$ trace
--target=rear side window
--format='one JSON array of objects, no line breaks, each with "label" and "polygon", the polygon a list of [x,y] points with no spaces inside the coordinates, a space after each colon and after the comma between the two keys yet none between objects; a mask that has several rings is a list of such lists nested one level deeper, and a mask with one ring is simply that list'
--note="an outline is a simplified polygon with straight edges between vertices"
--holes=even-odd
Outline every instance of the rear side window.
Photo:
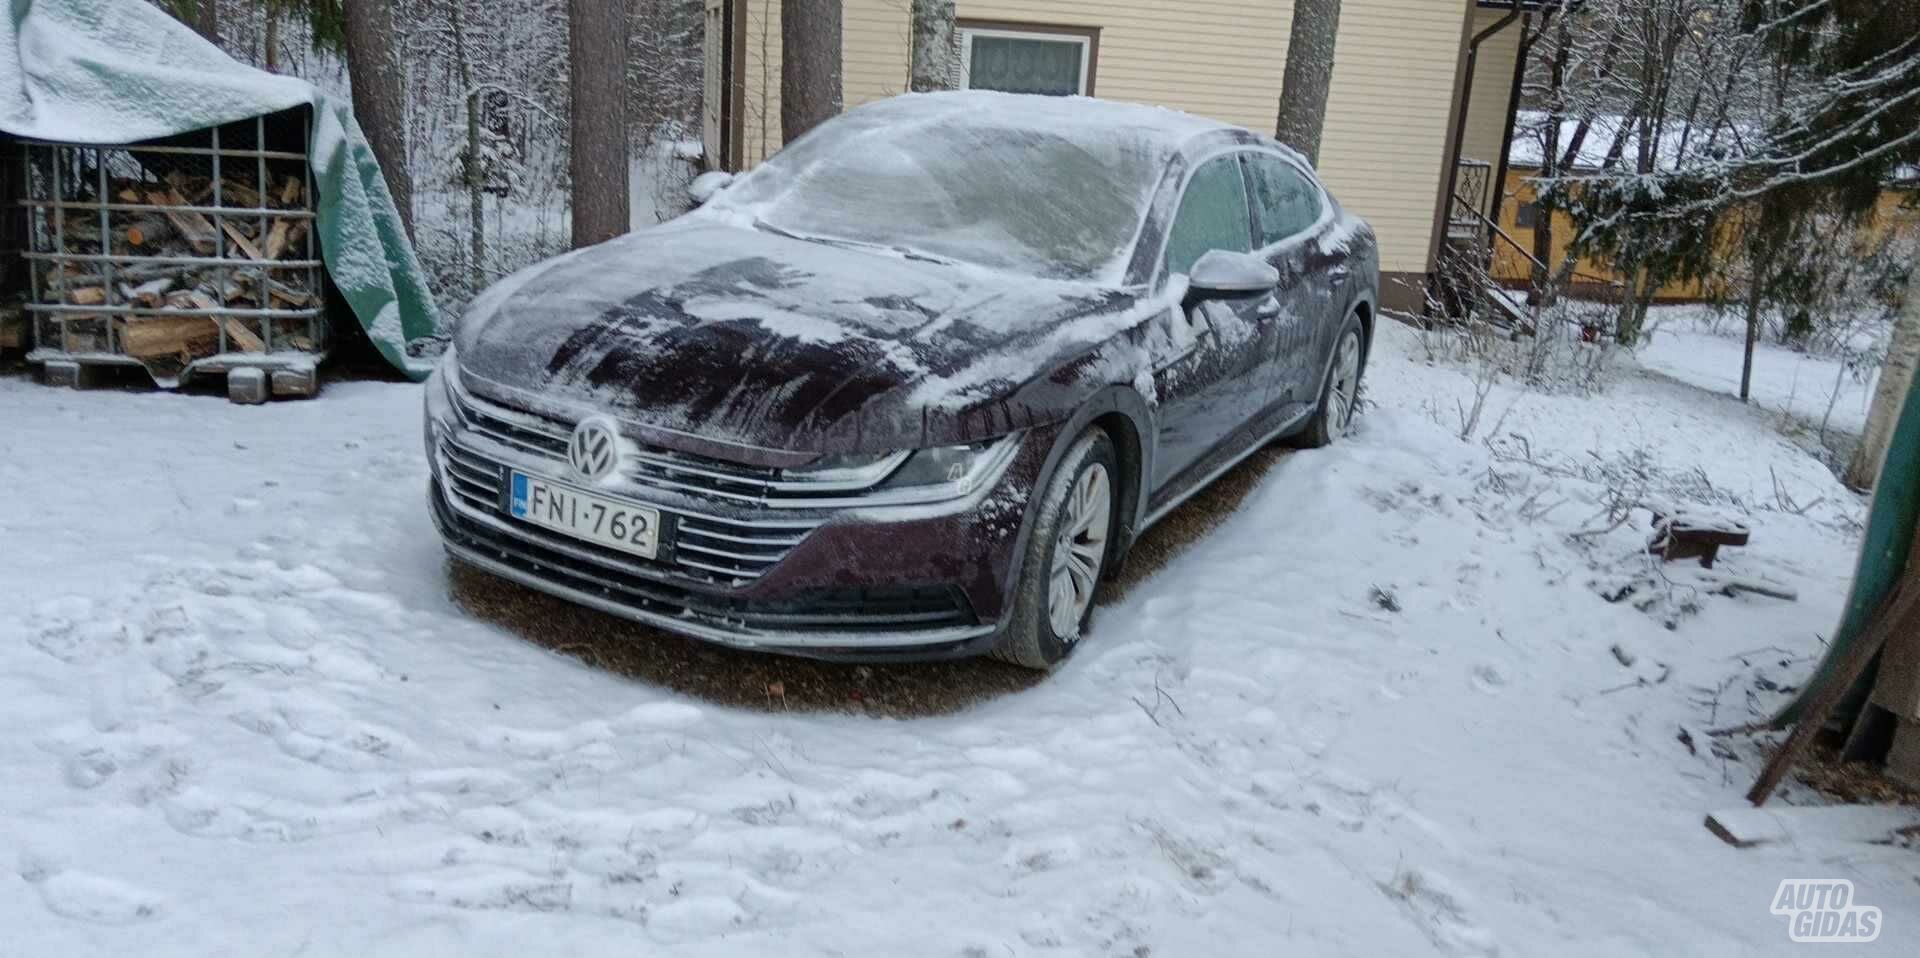
[{"label": "rear side window", "polygon": [[1188,274],[1194,264],[1208,251],[1220,249],[1238,252],[1251,252],[1250,209],[1238,156],[1227,156],[1212,160],[1200,167],[1188,183],[1169,234],[1166,257],[1169,273]]},{"label": "rear side window", "polygon": [[1305,231],[1314,225],[1320,217],[1322,200],[1319,191],[1308,178],[1292,165],[1272,155],[1255,154],[1251,159],[1254,200],[1259,213],[1260,241],[1262,247],[1274,244]]}]

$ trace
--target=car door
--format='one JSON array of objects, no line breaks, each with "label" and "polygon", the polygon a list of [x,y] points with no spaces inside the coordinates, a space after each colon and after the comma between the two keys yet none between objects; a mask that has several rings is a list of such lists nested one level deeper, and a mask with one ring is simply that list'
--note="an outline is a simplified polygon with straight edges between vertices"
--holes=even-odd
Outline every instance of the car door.
[{"label": "car door", "polygon": [[1269,402],[1303,408],[1317,401],[1324,358],[1343,304],[1335,302],[1344,291],[1335,287],[1345,280],[1342,268],[1313,241],[1330,225],[1330,207],[1320,187],[1304,170],[1282,155],[1263,151],[1249,154],[1247,164],[1260,253],[1282,276],[1277,292],[1283,314],[1274,322],[1275,357],[1268,391]]},{"label": "car door", "polygon": [[[1155,348],[1154,377],[1159,404],[1154,475],[1155,490],[1204,458],[1244,424],[1264,401],[1269,371],[1266,363],[1272,354],[1271,323],[1281,310],[1270,293],[1243,295],[1188,295],[1166,320]],[[1201,256],[1214,249],[1248,253],[1253,249],[1252,216],[1241,156],[1237,151],[1203,162],[1189,178],[1169,229],[1165,249],[1165,269],[1170,282],[1181,283]]]}]

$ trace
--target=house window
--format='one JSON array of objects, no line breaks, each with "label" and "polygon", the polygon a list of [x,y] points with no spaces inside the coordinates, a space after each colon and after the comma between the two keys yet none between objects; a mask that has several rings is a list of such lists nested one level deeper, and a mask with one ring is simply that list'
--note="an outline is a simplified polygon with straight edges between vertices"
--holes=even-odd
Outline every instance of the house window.
[{"label": "house window", "polygon": [[1052,95],[1090,95],[1095,49],[1095,31],[1063,28],[1038,28],[964,27],[960,28],[962,88],[1018,93]]},{"label": "house window", "polygon": [[1516,227],[1523,229],[1531,229],[1536,228],[1541,210],[1538,202],[1525,202],[1518,205],[1516,215]]}]

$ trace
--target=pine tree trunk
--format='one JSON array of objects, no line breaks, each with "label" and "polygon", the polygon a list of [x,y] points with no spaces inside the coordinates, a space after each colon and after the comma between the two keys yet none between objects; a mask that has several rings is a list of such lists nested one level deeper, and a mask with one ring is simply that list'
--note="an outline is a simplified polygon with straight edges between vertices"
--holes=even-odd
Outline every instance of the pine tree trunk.
[{"label": "pine tree trunk", "polygon": [[625,69],[629,39],[628,9],[624,0],[568,0],[571,109],[570,158],[572,241],[575,248],[597,244],[628,232],[631,222],[625,83]]},{"label": "pine tree trunk", "polygon": [[782,33],[781,100],[781,123],[784,142],[791,143],[818,124],[838,114],[842,105],[842,0],[780,0]]},{"label": "pine tree trunk", "polygon": [[390,0],[348,0],[344,12],[344,41],[355,116],[382,171],[383,177],[409,239],[413,236],[412,187],[406,152],[403,76],[393,48],[394,32]]},{"label": "pine tree trunk", "polygon": [[1861,441],[1848,467],[1845,478],[1848,483],[1859,488],[1871,487],[1876,481],[1908,393],[1913,384],[1916,366],[1920,364],[1920,268],[1916,268],[1910,276],[1902,308],[1894,323],[1887,359],[1881,370]]},{"label": "pine tree trunk", "polygon": [[196,0],[194,28],[201,36],[217,46],[220,45],[219,13],[217,0]]},{"label": "pine tree trunk", "polygon": [[1296,0],[1293,10],[1275,137],[1300,152],[1312,164],[1317,164],[1333,70],[1341,0]]},{"label": "pine tree trunk", "polygon": [[1757,251],[1753,259],[1753,272],[1745,310],[1746,333],[1739,398],[1744,402],[1750,401],[1752,376],[1760,323],[1760,311],[1767,278],[1773,257],[1770,251]]},{"label": "pine tree trunk", "polygon": [[955,23],[955,0],[912,0],[912,54],[910,88],[913,92],[930,92],[952,89],[955,85],[956,64]]}]

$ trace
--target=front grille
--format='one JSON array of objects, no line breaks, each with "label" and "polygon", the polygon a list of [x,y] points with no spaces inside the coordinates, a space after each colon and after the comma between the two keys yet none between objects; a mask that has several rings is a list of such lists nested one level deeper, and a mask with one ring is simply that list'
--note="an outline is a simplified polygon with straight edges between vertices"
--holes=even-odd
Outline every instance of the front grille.
[{"label": "front grille", "polygon": [[[632,444],[628,451],[623,475],[636,484],[735,505],[779,505],[785,507],[806,507],[810,500],[835,500],[860,491],[843,483],[812,481],[779,470],[680,452],[657,446]],[[454,397],[467,426],[480,435],[513,449],[558,461],[565,462],[573,424],[503,406],[459,390]]]},{"label": "front grille", "polygon": [[[754,581],[785,557],[822,519],[744,519],[663,509],[663,553],[653,561],[545,530],[512,518],[505,508],[508,467],[451,438],[441,438],[439,449],[447,489],[467,508],[511,528],[514,535],[598,561],[646,571],[657,577],[677,577],[708,584],[735,586]],[[479,433],[504,443],[500,435],[475,428]]]},{"label": "front grille", "polygon": [[[951,586],[826,591],[772,604],[703,593],[636,572],[630,556],[616,560],[594,555],[591,547],[516,524],[511,533],[451,509],[437,496],[434,505],[446,533],[453,541],[540,580],[601,598],[636,611],[677,618],[745,635],[791,633],[888,632],[964,628],[978,623],[960,590]],[[473,500],[462,490],[458,498],[471,505]]]}]

